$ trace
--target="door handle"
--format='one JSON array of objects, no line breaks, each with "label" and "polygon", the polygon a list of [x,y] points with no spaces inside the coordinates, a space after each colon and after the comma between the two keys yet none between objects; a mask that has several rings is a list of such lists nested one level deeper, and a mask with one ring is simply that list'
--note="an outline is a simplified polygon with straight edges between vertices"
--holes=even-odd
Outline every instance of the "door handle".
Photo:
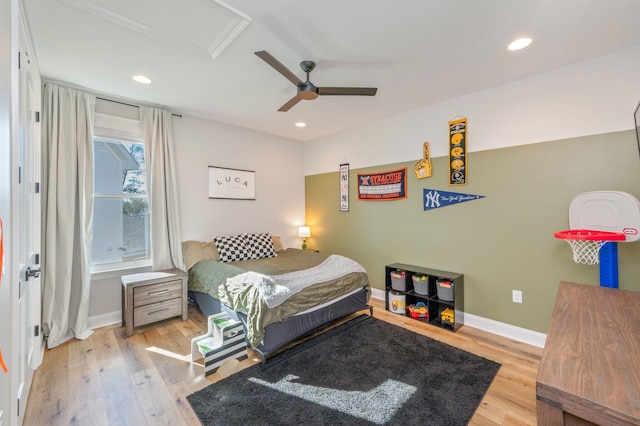
[{"label": "door handle", "polygon": [[39,277],[41,272],[41,268],[33,269],[31,267],[27,267],[27,268],[25,272],[25,281],[28,281],[30,277],[34,277],[35,278]]}]

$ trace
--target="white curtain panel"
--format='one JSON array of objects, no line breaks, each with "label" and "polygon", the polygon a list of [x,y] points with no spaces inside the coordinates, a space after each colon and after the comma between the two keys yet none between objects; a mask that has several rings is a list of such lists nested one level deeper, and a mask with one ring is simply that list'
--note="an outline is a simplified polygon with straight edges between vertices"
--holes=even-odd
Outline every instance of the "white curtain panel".
[{"label": "white curtain panel", "polygon": [[43,324],[48,330],[48,348],[55,347],[73,338],[85,339],[93,333],[87,325],[91,276],[91,256],[93,193],[93,124],[95,105],[95,96],[46,82],[43,92],[42,147],[43,170],[42,177],[43,234],[44,238],[43,265]]},{"label": "white curtain panel", "polygon": [[150,221],[153,264],[153,271],[175,268],[185,269],[182,254],[178,199],[174,147],[170,112],[158,108],[140,107],[141,126],[145,145],[149,199],[151,215]]}]

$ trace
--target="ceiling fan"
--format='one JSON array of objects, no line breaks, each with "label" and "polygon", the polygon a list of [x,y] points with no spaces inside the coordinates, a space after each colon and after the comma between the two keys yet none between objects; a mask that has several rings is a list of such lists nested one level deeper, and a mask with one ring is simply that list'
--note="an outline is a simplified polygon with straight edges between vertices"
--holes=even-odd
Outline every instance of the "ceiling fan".
[{"label": "ceiling fan", "polygon": [[378,88],[337,87],[316,87],[309,79],[309,74],[316,66],[315,62],[311,61],[302,61],[300,64],[301,69],[306,73],[306,82],[302,81],[292,72],[281,63],[274,57],[266,51],[260,51],[254,53],[290,81],[297,87],[297,94],[282,106],[278,111],[285,112],[302,100],[310,100],[315,99],[319,96],[332,95],[374,96]]}]

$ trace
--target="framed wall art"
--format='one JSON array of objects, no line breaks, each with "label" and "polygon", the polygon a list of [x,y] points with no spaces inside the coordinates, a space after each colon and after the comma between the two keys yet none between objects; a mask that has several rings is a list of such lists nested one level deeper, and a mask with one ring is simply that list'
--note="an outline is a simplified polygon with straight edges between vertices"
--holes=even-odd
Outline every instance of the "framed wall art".
[{"label": "framed wall art", "polygon": [[209,166],[209,199],[228,199],[251,200],[255,200],[255,171]]}]

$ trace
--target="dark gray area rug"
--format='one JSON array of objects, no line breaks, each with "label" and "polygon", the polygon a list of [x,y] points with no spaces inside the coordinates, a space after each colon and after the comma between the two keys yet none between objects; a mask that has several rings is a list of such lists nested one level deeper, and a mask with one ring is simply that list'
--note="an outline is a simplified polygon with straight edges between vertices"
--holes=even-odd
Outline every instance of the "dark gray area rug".
[{"label": "dark gray area rug", "polygon": [[203,425],[294,425],[301,424],[324,425],[464,425],[469,422],[499,368],[500,364],[452,347],[430,338],[368,316],[359,317],[300,344],[269,361],[267,369],[258,364],[241,371],[188,396],[188,400]]}]

